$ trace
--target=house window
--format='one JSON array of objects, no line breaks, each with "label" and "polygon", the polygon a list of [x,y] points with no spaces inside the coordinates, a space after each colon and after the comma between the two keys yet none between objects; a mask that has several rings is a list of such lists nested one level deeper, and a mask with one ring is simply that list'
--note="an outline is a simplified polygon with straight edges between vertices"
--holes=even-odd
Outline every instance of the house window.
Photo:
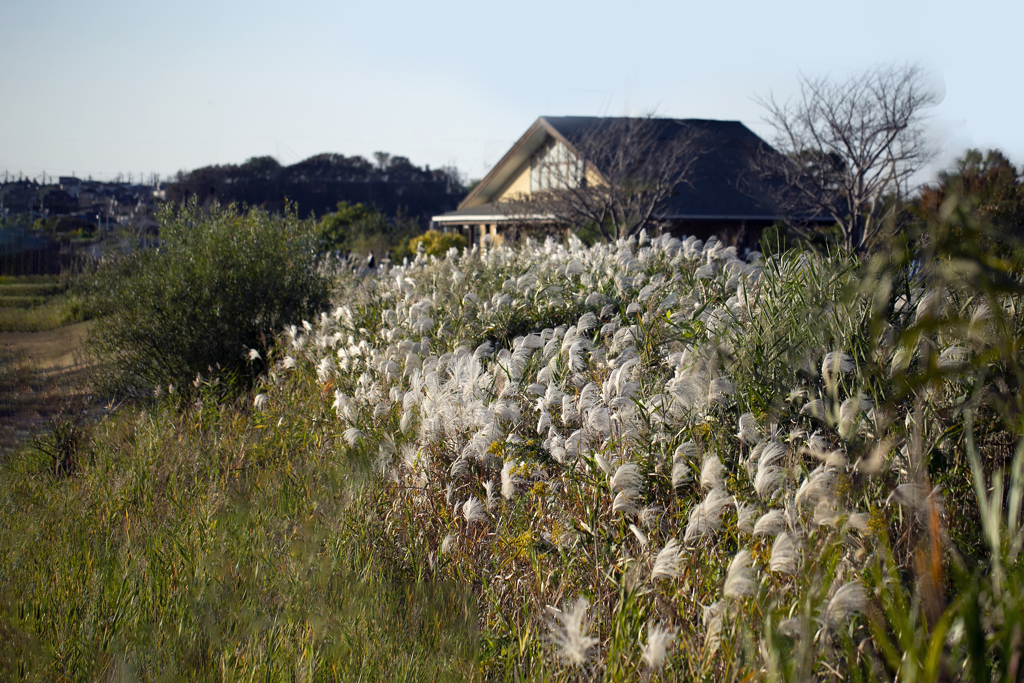
[{"label": "house window", "polygon": [[582,163],[564,144],[556,140],[549,140],[542,148],[535,153],[531,160],[530,173],[530,192],[574,188],[578,186],[582,177]]}]

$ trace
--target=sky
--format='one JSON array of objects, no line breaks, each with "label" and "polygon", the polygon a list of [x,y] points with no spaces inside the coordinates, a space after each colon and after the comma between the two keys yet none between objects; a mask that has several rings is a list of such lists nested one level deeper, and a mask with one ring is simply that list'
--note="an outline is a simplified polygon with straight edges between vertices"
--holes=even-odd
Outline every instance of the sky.
[{"label": "sky", "polygon": [[65,0],[0,1],[0,173],[111,178],[119,173],[167,175],[211,164],[241,163],[253,156],[271,155],[287,165],[324,151],[369,157],[378,150],[404,156],[417,165],[455,165],[469,180],[483,176],[540,115],[642,115],[739,120],[766,138],[769,134],[758,99],[771,94],[783,100],[796,94],[800,75],[842,78],[881,65],[918,63],[943,100],[927,112],[928,131],[940,153],[935,170],[948,164],[967,147],[1000,148],[1019,165],[1024,163],[1024,107],[1019,30],[1024,23],[1024,2],[863,0],[856,2],[755,1],[521,2],[233,2],[180,0],[160,3]]}]

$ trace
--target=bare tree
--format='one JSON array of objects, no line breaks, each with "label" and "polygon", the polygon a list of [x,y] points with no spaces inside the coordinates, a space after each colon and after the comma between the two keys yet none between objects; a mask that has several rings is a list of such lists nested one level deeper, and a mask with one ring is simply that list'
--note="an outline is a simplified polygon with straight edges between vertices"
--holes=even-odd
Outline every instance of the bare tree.
[{"label": "bare tree", "polygon": [[861,251],[869,247],[893,221],[901,200],[908,195],[910,178],[935,155],[924,134],[923,110],[937,102],[937,93],[925,85],[922,70],[915,65],[878,67],[837,83],[826,77],[800,76],[800,96],[780,104],[771,94],[758,102],[768,111],[765,119],[776,132],[772,142],[780,154],[763,154],[756,159],[761,175],[776,180],[774,198],[781,216],[796,230],[809,234],[822,217],[832,218],[840,229],[844,248]]},{"label": "bare tree", "polygon": [[531,169],[531,194],[506,202],[506,209],[525,223],[547,222],[577,228],[590,227],[609,240],[629,237],[660,223],[665,205],[680,184],[688,182],[701,152],[699,131],[678,121],[647,116],[640,118],[613,118],[597,119],[566,134],[567,147],[561,140],[553,140],[536,156]]}]

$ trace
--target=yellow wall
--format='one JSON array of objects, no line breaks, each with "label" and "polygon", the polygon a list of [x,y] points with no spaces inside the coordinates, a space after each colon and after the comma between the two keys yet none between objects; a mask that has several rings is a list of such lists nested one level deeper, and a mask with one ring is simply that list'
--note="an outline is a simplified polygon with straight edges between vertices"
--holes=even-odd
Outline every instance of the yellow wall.
[{"label": "yellow wall", "polygon": [[530,164],[526,163],[514,177],[497,193],[494,201],[507,201],[515,198],[519,196],[525,196],[530,194]]}]

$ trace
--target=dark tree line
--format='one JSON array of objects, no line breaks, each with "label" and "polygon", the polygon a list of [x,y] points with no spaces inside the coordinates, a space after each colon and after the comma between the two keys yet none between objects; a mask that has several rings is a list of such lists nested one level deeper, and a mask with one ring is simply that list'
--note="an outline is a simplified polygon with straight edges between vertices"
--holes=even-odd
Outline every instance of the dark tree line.
[{"label": "dark tree line", "polygon": [[254,157],[242,164],[209,166],[178,174],[177,178],[167,186],[167,199],[178,203],[194,197],[203,204],[218,202],[223,205],[236,203],[262,207],[272,212],[282,212],[289,201],[295,203],[302,215],[321,216],[335,210],[340,201],[371,206],[388,216],[404,215],[425,223],[430,216],[454,209],[465,192],[457,170],[453,167],[434,169],[414,165],[407,158],[377,152],[374,163],[360,156],[347,157],[340,154],[320,154],[285,167],[272,157]]}]

